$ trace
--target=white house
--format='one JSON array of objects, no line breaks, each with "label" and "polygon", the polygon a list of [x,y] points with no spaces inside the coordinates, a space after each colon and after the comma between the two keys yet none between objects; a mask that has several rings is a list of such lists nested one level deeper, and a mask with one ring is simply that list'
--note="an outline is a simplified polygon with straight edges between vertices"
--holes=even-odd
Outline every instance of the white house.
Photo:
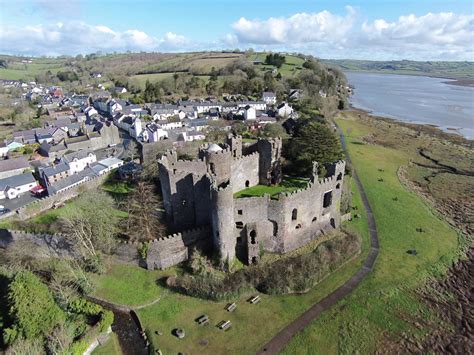
[{"label": "white house", "polygon": [[178,140],[183,140],[181,141],[188,142],[204,140],[206,137],[202,132],[195,131],[186,131],[188,132],[183,132],[179,135]]},{"label": "white house", "polygon": [[276,102],[277,98],[275,93],[271,92],[263,92],[262,97],[262,99],[265,103],[269,105],[273,105],[277,103]]},{"label": "white house", "polygon": [[289,117],[293,112],[293,108],[285,102],[285,103],[280,104],[277,108],[278,115],[282,117]]},{"label": "white house", "polygon": [[243,113],[245,120],[255,120],[256,118],[256,112],[255,108],[248,105],[244,108],[244,113]]},{"label": "white house", "polygon": [[70,170],[71,174],[74,174],[82,171],[88,166],[97,161],[96,155],[92,151],[84,150],[79,150],[79,151],[67,154],[66,154],[61,158],[65,163],[69,165]]},{"label": "white house", "polygon": [[124,164],[124,162],[120,159],[113,157],[109,157],[98,161],[92,165],[91,164],[91,169],[99,176],[107,173],[114,169],[118,168]]},{"label": "white house", "polygon": [[146,129],[143,133],[143,140],[146,142],[156,142],[163,139],[167,139],[168,137],[168,132],[164,130],[157,125],[153,123],[146,125]]},{"label": "white house", "polygon": [[9,150],[9,149],[6,143],[4,142],[0,142],[0,157],[3,157],[7,155]]},{"label": "white house", "polygon": [[123,108],[122,105],[115,100],[111,99],[107,104],[107,109],[109,114],[113,116],[117,112],[122,111]]},{"label": "white house", "polygon": [[84,109],[84,113],[90,118],[91,116],[99,114],[98,113],[98,112],[94,107],[90,106]]},{"label": "white house", "polygon": [[5,178],[0,180],[0,199],[12,199],[16,198],[35,187],[37,183],[31,172]]},{"label": "white house", "polygon": [[127,89],[124,87],[115,87],[115,93],[120,94],[122,94],[127,93]]},{"label": "white house", "polygon": [[156,125],[165,130],[169,130],[181,128],[183,127],[183,123],[180,121],[174,121],[176,122],[166,120],[164,121],[160,121],[156,122]]}]

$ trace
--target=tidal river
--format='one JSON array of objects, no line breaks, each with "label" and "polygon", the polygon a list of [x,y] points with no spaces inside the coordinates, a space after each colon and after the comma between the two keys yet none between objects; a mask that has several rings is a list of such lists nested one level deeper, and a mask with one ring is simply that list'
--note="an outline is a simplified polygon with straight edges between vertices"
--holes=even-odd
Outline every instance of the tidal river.
[{"label": "tidal river", "polygon": [[454,128],[458,133],[469,139],[474,139],[474,88],[447,84],[449,79],[434,78],[421,76],[400,75],[352,72],[345,72],[351,86],[355,87],[355,93],[349,100],[354,107],[366,110],[376,115],[392,118],[408,122],[435,125],[444,130],[452,132]]}]

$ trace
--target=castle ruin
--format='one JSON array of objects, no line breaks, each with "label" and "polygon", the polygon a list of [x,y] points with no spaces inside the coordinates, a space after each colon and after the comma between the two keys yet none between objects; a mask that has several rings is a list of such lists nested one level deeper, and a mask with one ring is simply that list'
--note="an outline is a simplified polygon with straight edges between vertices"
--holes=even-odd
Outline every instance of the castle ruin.
[{"label": "castle ruin", "polygon": [[[198,158],[190,161],[179,160],[175,150],[168,151],[158,162],[164,206],[169,223],[177,230],[182,230],[199,228],[207,233],[210,245],[223,261],[231,262],[235,257],[248,264],[257,263],[262,251],[284,253],[304,245],[326,231],[338,227],[340,223],[340,203],[345,165],[343,161],[334,162],[328,169],[327,177],[320,179],[317,174],[317,164],[314,163],[312,176],[306,188],[297,191],[281,193],[277,196],[245,197],[236,198],[234,194],[244,189],[258,185],[272,185],[280,183],[282,178],[280,161],[282,146],[281,139],[260,139],[254,144],[243,146],[241,137],[229,137],[224,145],[208,144],[201,146]],[[157,262],[156,267],[172,266]],[[168,238],[166,243],[173,243],[173,238]]]}]

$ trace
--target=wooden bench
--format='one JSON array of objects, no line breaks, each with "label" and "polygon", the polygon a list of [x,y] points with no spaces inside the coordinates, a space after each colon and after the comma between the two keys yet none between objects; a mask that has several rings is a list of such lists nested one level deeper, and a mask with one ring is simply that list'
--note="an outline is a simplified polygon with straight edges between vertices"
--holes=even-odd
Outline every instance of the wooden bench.
[{"label": "wooden bench", "polygon": [[247,301],[252,304],[257,304],[261,301],[261,297],[258,295],[252,297]]},{"label": "wooden bench", "polygon": [[209,317],[207,315],[203,315],[199,317],[196,320],[197,323],[202,326],[203,325],[205,325],[209,323]]},{"label": "wooden bench", "polygon": [[225,321],[224,320],[220,322],[217,325],[218,328],[222,330],[226,331],[231,328],[232,325],[230,321],[229,320]]},{"label": "wooden bench", "polygon": [[229,312],[233,312],[236,308],[237,306],[235,302],[233,303],[226,304],[228,305],[225,308],[225,310]]}]

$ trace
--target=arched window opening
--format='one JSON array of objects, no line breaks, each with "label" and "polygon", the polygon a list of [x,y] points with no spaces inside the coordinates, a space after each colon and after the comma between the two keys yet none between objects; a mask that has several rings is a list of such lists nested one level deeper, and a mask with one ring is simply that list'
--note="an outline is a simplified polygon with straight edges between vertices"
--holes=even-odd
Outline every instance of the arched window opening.
[{"label": "arched window opening", "polygon": [[252,258],[252,264],[257,264],[257,257],[255,256],[253,257]]},{"label": "arched window opening", "polygon": [[294,210],[293,208],[292,215],[292,220],[297,220],[297,212],[298,214],[296,207]]},{"label": "arched window opening", "polygon": [[256,237],[257,235],[255,230],[253,230],[249,233],[250,239],[250,243],[254,245],[255,243],[256,245]]},{"label": "arched window opening", "polygon": [[337,177],[337,181],[342,180],[342,173],[343,172],[339,173]]},{"label": "arched window opening", "polygon": [[323,203],[323,207],[326,208],[330,206],[331,206],[332,202],[332,191],[331,191],[324,193]]},{"label": "arched window opening", "polygon": [[249,184],[249,180],[246,180],[245,183],[245,187],[248,188],[250,183]]},{"label": "arched window opening", "polygon": [[336,186],[336,189],[340,189],[340,184],[339,182]]},{"label": "arched window opening", "polygon": [[336,228],[335,221],[332,217],[330,220],[330,225],[334,228]]}]

